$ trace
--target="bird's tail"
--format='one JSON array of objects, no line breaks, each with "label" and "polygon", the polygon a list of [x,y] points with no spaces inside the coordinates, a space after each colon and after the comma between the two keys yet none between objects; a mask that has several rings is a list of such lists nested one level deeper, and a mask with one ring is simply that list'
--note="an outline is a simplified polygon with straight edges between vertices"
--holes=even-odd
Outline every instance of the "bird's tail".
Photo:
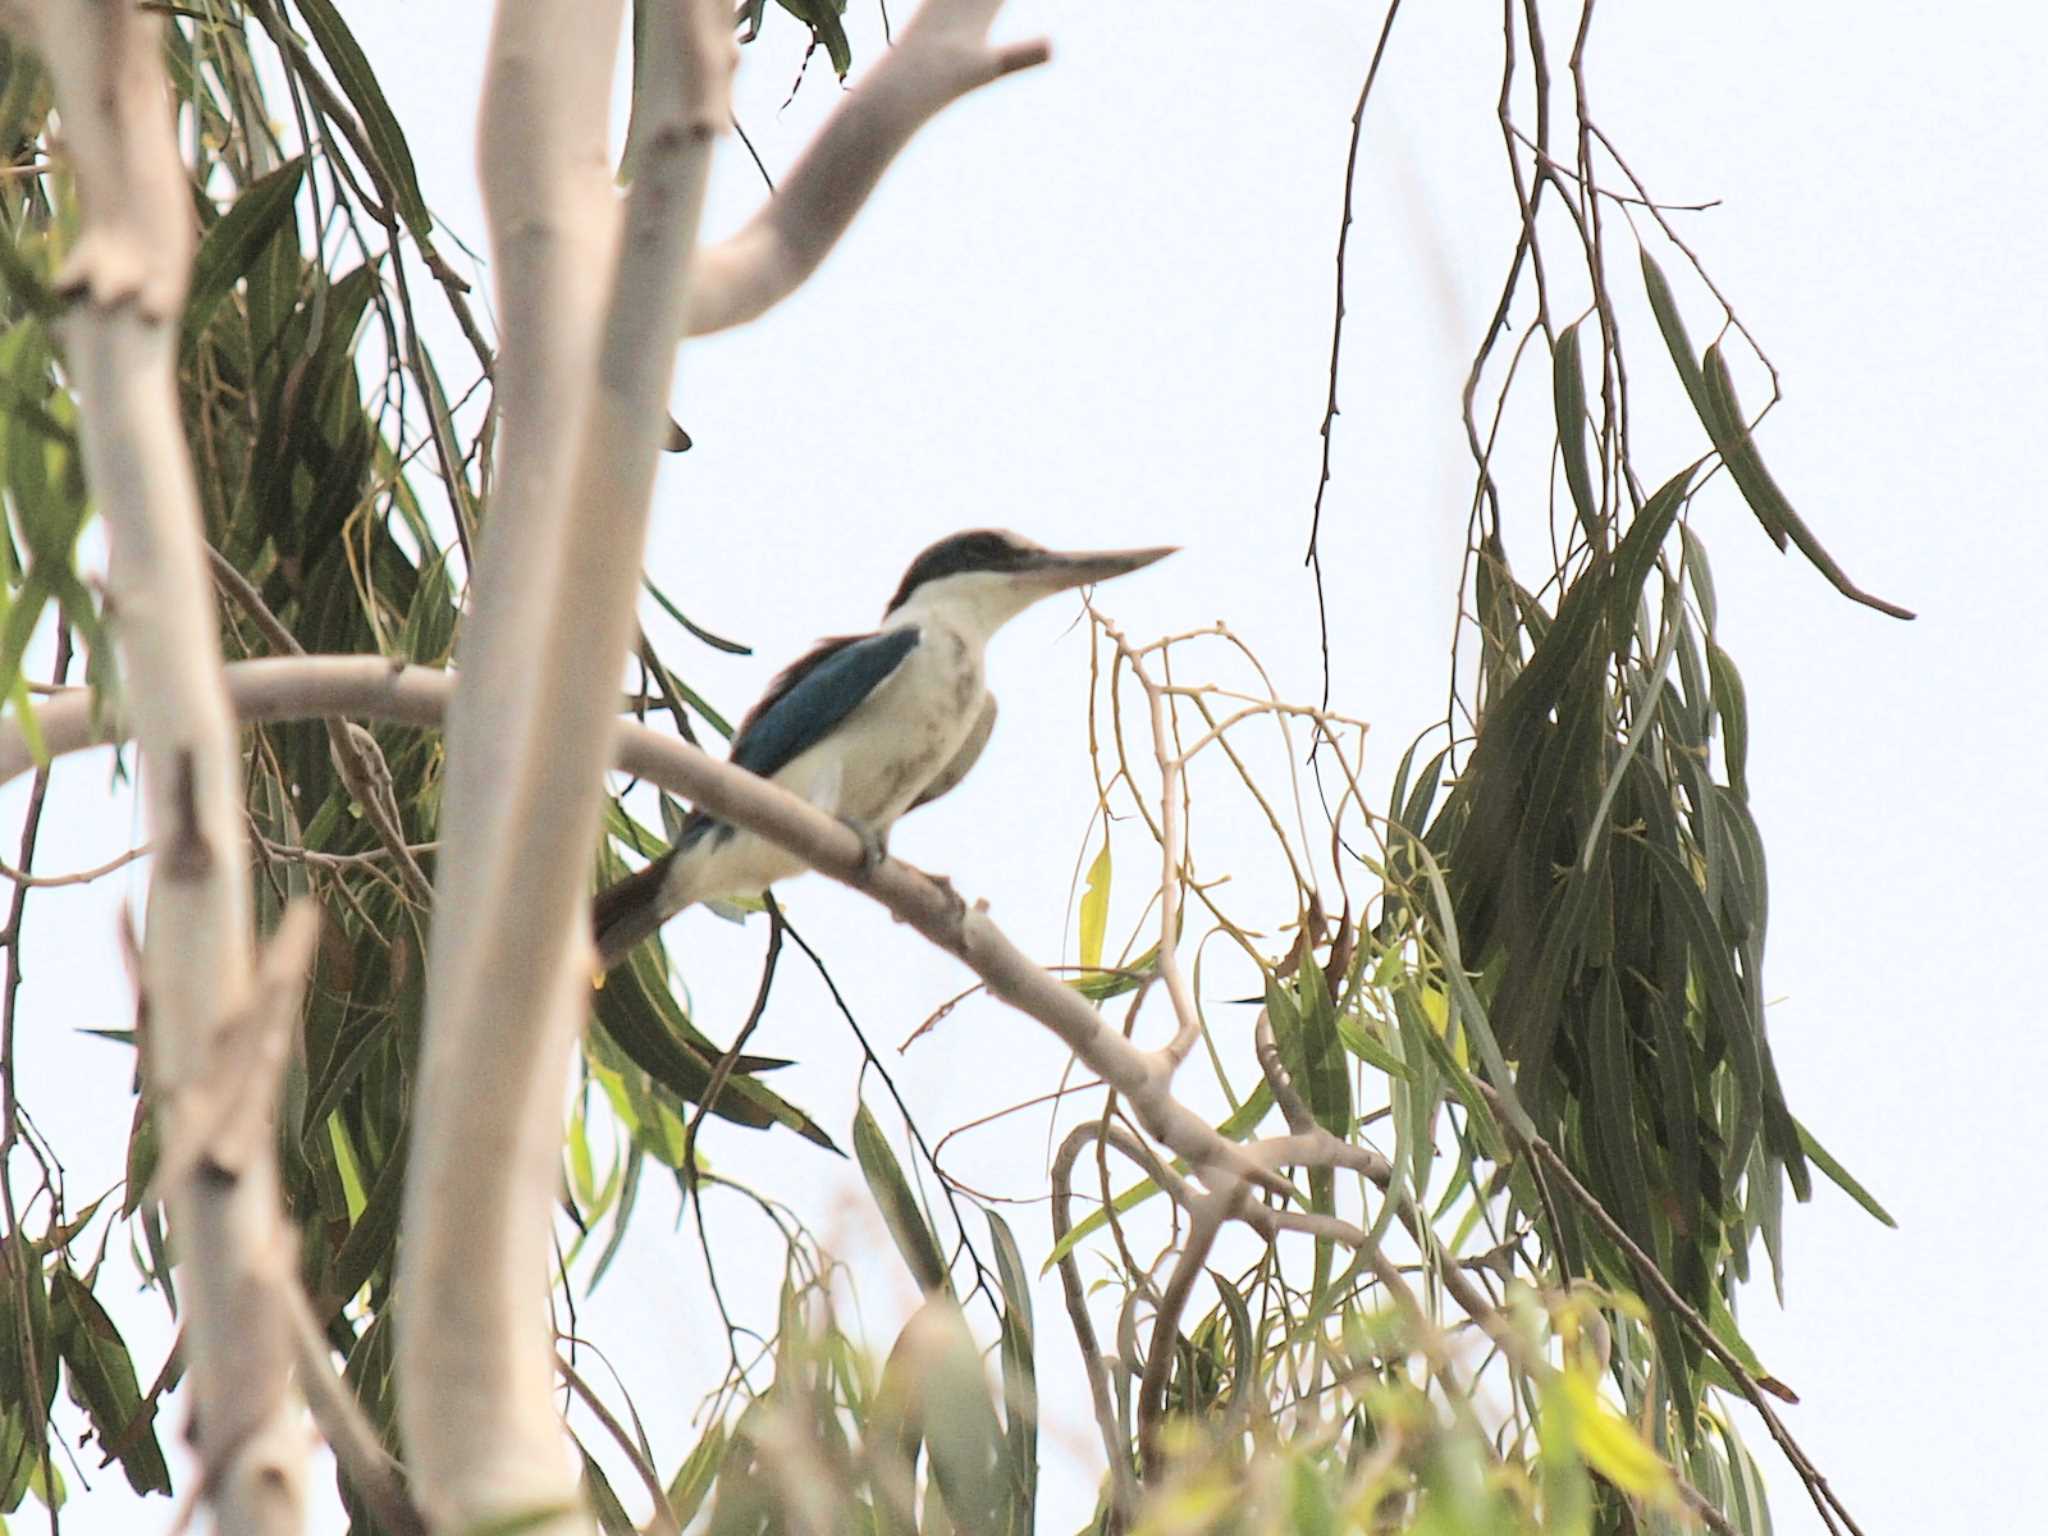
[{"label": "bird's tail", "polygon": [[626,959],[633,949],[656,932],[679,907],[665,889],[677,852],[673,850],[598,892],[593,902],[592,919],[600,971],[607,972]]}]

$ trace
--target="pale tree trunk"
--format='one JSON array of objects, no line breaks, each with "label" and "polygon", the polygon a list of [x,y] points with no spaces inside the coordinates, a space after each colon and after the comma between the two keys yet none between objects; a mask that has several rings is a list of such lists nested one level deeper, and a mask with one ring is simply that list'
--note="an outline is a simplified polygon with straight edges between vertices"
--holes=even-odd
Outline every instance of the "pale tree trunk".
[{"label": "pale tree trunk", "polygon": [[448,760],[424,1037],[404,1226],[396,1360],[403,1433],[414,1484],[430,1522],[455,1526],[561,1508],[560,1528],[581,1527],[576,1474],[551,1397],[555,1356],[547,1321],[548,1256],[570,1054],[585,1020],[591,976],[584,873],[593,867],[620,669],[631,637],[647,512],[711,146],[730,118],[729,79],[736,52],[726,0],[674,0],[649,7],[638,109],[648,129],[623,205],[614,195],[603,141],[620,18],[618,1],[534,0],[500,6],[491,42],[482,115],[481,162],[504,331],[496,378],[502,444],[447,735]]},{"label": "pale tree trunk", "polygon": [[[896,49],[837,111],[783,195],[736,239],[699,262],[695,235],[712,144],[729,122],[733,17],[726,0],[661,0],[649,8],[636,110],[632,185],[622,202],[614,192],[603,141],[621,0],[503,0],[491,35],[479,150],[504,331],[496,378],[500,452],[452,703],[425,1028],[404,1221],[395,1369],[411,1480],[436,1525],[535,1515],[563,1529],[587,1528],[560,1419],[552,1404],[553,1350],[547,1331],[548,1258],[570,1058],[588,1007],[592,966],[583,877],[594,863],[622,661],[630,639],[663,408],[680,336],[755,315],[795,288],[830,248],[904,140],[950,99],[1047,56],[1043,42],[992,49],[985,33],[1000,0],[930,0]],[[713,294],[693,308],[688,293],[700,269]]]},{"label": "pale tree trunk", "polygon": [[266,1073],[238,1074],[242,1102],[221,1102],[222,1064],[275,1056],[249,1046],[275,1019],[254,979],[237,727],[224,686],[214,596],[206,573],[199,502],[179,416],[174,360],[195,235],[187,178],[178,156],[161,63],[161,18],[110,0],[14,0],[0,15],[28,37],[50,67],[83,216],[78,241],[56,284],[70,307],[59,329],[80,400],[84,469],[111,539],[108,615],[120,641],[127,706],[144,759],[146,819],[156,853],[141,963],[142,1051],[165,1153],[157,1187],[168,1209],[183,1301],[183,1343],[195,1445],[218,1528],[231,1536],[301,1530],[309,1433],[292,1392],[287,1299],[295,1254],[281,1219]]}]

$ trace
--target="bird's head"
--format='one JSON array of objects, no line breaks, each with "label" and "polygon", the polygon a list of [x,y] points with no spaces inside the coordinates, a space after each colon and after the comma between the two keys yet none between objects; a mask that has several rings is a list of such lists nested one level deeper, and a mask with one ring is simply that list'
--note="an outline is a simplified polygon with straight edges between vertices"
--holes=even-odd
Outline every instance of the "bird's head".
[{"label": "bird's head", "polygon": [[1175,546],[1089,552],[1054,552],[1007,530],[977,529],[954,534],[928,547],[911,563],[886,611],[890,617],[907,608],[947,608],[971,617],[988,634],[1040,599],[1135,571],[1174,552]]}]

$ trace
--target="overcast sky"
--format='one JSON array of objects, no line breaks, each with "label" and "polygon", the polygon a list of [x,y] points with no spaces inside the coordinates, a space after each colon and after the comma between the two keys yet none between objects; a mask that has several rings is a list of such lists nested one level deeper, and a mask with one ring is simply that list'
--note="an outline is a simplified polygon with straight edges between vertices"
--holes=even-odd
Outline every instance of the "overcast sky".
[{"label": "overcast sky", "polygon": [[[2043,1172],[2037,1099],[2048,1065],[2033,975],[2044,833],[2038,579],[2047,550],[2030,450],[2043,422],[2044,23],[2031,6],[1984,7],[1944,26],[1907,7],[1719,5],[1604,9],[1589,67],[1600,122],[1662,198],[1723,203],[1682,226],[1786,381],[1761,445],[1781,485],[1853,577],[1922,615],[1904,626],[1843,602],[1796,556],[1779,556],[1725,486],[1695,506],[1751,712],[1750,785],[1771,862],[1770,1031],[1792,1107],[1903,1223],[1887,1232],[1829,1187],[1791,1214],[1786,1310],[1753,1285],[1740,1315],[1765,1364],[1804,1398],[1786,1418],[1866,1528],[2001,1529],[2043,1438],[2048,1348],[2021,1298],[2048,1261],[2034,1194]],[[1318,691],[1314,594],[1300,566],[1316,474],[1348,117],[1381,15],[1375,8],[1131,0],[1112,6],[1016,3],[999,30],[1054,37],[1055,61],[954,107],[914,144],[817,279],[757,325],[687,347],[675,399],[698,447],[662,472],[649,568],[697,621],[755,645],[751,659],[676,650],[700,691],[737,709],[813,637],[871,624],[909,556],[943,532],[993,522],[1056,545],[1183,544],[1172,562],[1101,591],[1102,606],[1138,637],[1228,619],[1296,698]],[[1470,491],[1457,394],[1514,239],[1497,128],[1498,10],[1412,6],[1402,15],[1367,122],[1348,277],[1350,315],[1325,536],[1336,707],[1374,722],[1365,782],[1383,792],[1403,744],[1442,711],[1447,623]],[[1083,741],[1088,641],[1070,606],[1021,618],[992,657],[1003,723],[969,786],[901,826],[892,850],[954,877],[1036,955],[1072,955],[1068,894],[1092,805]],[[24,1092],[87,1192],[117,1175],[130,1112],[127,1055],[74,1032],[127,1021],[110,913],[142,889],[142,870],[34,899],[21,1049]],[[658,1446],[675,1454],[718,1360],[694,1242],[658,1188],[642,1201],[643,1229],[582,1319],[619,1362]],[[471,149],[484,8],[359,1],[346,8],[410,136],[430,204],[481,251]],[[896,1042],[965,982],[959,968],[855,896],[805,881],[787,899],[877,1042]],[[1063,1057],[1030,1023],[985,1003],[966,1007],[891,1068],[928,1130],[943,1130],[1056,1081]],[[844,1246],[880,1243],[854,1170],[793,1140],[718,1129],[706,1146],[719,1168],[766,1179]],[[843,1132],[858,1058],[819,986],[790,964],[756,1048],[802,1059],[777,1086]],[[743,64],[739,113],[772,171],[787,166],[837,90],[821,66],[783,109],[800,48],[777,17]],[[82,867],[121,851],[138,832],[101,759],[71,760],[58,775],[40,868]],[[762,934],[694,913],[669,930],[705,1028],[726,1037],[750,1001]],[[1675,468],[1704,448],[1642,316],[1629,316],[1644,456]],[[1048,1430],[1048,1532],[1085,1517],[1097,1464],[1081,1398]],[[1041,1193],[1046,1123],[962,1140],[958,1172],[1010,1196]],[[96,1471],[65,1525],[82,1532],[162,1528],[170,1506],[135,1504],[116,1473]],[[1796,1481],[1743,1410],[1782,1533],[1820,1529]],[[710,230],[738,223],[762,189],[736,144],[714,177]],[[861,1271],[873,1343],[885,1348],[910,1294],[887,1259]],[[1072,1341],[1047,1284],[1038,1335],[1050,1392],[1076,1383]],[[167,1341],[153,1297],[120,1312],[149,1372]],[[714,1234],[769,1259],[743,1211],[712,1206]],[[1205,868],[1232,867],[1229,827],[1197,823]],[[1032,1263],[1047,1244],[1042,1204],[1011,1211]],[[862,60],[880,46],[873,12],[857,3],[849,27]],[[0,796],[0,826],[19,822],[21,784]],[[1244,975],[1219,973],[1210,997],[1243,995]]]}]

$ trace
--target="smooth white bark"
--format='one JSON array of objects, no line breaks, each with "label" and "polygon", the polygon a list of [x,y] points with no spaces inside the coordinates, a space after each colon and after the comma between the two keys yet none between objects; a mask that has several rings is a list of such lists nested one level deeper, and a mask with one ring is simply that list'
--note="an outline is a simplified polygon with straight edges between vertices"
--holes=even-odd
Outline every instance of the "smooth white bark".
[{"label": "smooth white bark", "polygon": [[639,108],[649,128],[623,205],[613,191],[603,138],[620,17],[619,0],[503,0],[493,32],[482,116],[480,161],[497,271],[503,339],[496,375],[501,447],[451,712],[428,998],[405,1208],[397,1364],[407,1464],[430,1522],[456,1527],[541,1511],[562,1511],[547,1528],[587,1528],[577,1505],[578,1479],[551,1396],[554,1350],[547,1323],[549,1241],[570,1057],[587,1009],[591,968],[584,874],[594,863],[616,685],[632,634],[647,510],[711,145],[730,115],[731,19],[721,0],[668,0],[650,7]]},{"label": "smooth white bark", "polygon": [[225,1040],[261,999],[254,981],[238,736],[222,678],[216,609],[204,561],[200,506],[180,422],[174,370],[177,327],[196,237],[186,174],[178,157],[161,64],[162,19],[129,4],[46,1],[9,5],[0,16],[25,31],[50,68],[83,222],[56,285],[72,304],[59,329],[80,401],[85,474],[108,528],[111,551],[107,609],[121,647],[126,695],[145,763],[145,809],[155,857],[142,962],[143,1057],[172,1175],[160,1181],[177,1254],[194,1437],[218,1529],[233,1536],[301,1530],[308,1437],[291,1392],[287,1311],[295,1251],[281,1220],[268,1095],[275,1083],[252,1074],[248,1102],[223,1109],[207,1089]]},{"label": "smooth white bark", "polygon": [[862,75],[764,207],[734,235],[697,252],[688,307],[688,334],[703,335],[753,319],[798,288],[836,244],[893,159],[922,125],[951,102],[1003,76],[1045,62],[1051,52],[1045,39],[991,45],[986,34],[1003,0],[926,0],[893,46]]}]

